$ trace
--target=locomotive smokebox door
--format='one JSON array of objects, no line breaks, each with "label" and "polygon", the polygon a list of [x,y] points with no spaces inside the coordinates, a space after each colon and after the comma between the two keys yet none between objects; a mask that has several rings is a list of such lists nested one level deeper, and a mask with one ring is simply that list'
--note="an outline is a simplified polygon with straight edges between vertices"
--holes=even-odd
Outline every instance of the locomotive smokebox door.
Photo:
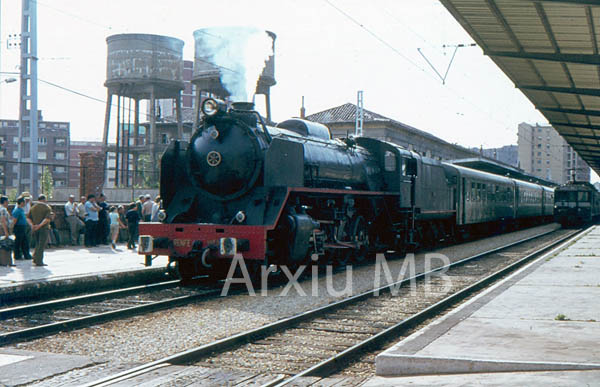
[{"label": "locomotive smokebox door", "polygon": [[301,143],[274,138],[265,156],[265,171],[264,176],[265,186],[287,186],[298,187],[303,186],[304,158],[303,147]]}]

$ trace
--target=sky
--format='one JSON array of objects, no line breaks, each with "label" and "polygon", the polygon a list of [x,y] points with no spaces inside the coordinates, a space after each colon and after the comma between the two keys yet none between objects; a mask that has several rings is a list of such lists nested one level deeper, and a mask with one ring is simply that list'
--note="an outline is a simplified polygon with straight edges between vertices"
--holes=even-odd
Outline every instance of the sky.
[{"label": "sky", "polygon": [[[271,102],[274,121],[298,115],[303,95],[308,115],[349,102],[355,103],[357,90],[364,90],[364,108],[432,133],[447,141],[469,147],[496,147],[517,143],[517,126],[520,122],[547,123],[545,119],[479,47],[459,47],[444,85],[417,49],[444,75],[454,49],[452,45],[473,43],[472,39],[437,0],[253,0],[186,1],[130,0],[38,0],[38,75],[41,79],[101,100],[106,99],[106,36],[122,33],[148,33],[172,36],[184,40],[184,59],[194,60],[193,32],[197,29],[218,26],[253,26],[272,31],[277,35],[275,46],[275,76],[278,83],[271,90]],[[76,140],[101,140],[105,104],[40,82],[38,104],[45,120],[71,121],[71,139]],[[19,51],[7,48],[8,35],[20,32],[20,0],[1,1],[0,50],[0,71],[18,72]],[[18,82],[8,83],[0,82],[0,118],[18,119]],[[0,80],[15,76],[1,73]]]}]

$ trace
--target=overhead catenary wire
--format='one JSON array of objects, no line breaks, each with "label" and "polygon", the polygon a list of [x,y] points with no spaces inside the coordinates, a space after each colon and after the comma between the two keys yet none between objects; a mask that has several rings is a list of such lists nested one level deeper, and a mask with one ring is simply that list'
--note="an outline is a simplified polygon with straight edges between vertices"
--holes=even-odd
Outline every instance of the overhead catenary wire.
[{"label": "overhead catenary wire", "polygon": [[[326,3],[357,25],[374,38],[407,61],[413,66],[431,77],[429,72],[403,53],[363,24],[357,19],[329,0],[325,0]],[[39,4],[50,9],[94,26],[108,30],[112,30],[112,26],[101,24],[76,14],[38,0],[34,0]],[[459,94],[460,99],[468,103],[484,114],[488,116],[494,121],[502,125],[509,132],[514,133],[514,129],[509,127],[503,122],[497,119],[487,111],[478,106]],[[41,80],[40,81],[64,90],[105,104],[105,100],[93,97],[83,93],[65,87],[52,82]],[[425,38],[409,27],[404,26],[420,39],[427,43],[432,47],[436,47],[425,39]],[[386,8],[378,7],[382,9],[391,17],[395,19],[399,23],[401,22],[396,18]],[[232,71],[236,71],[225,67],[217,66],[225,70]],[[148,118],[149,114],[141,112]],[[447,87],[446,88],[453,92],[455,91]]]},{"label": "overhead catenary wire", "polygon": [[56,6],[45,3],[38,0],[30,0],[41,6],[54,10],[56,12],[61,13],[74,19],[79,20],[87,24],[107,30],[113,30],[112,26],[108,25],[101,24],[96,21],[89,19],[57,7]]},{"label": "overhead catenary wire", "polygon": [[[378,41],[411,64],[413,66],[423,72],[436,81],[435,83],[438,87],[439,85],[436,78],[397,49],[393,45],[389,43],[367,27],[357,19],[350,15],[350,14],[334,4],[329,0],[323,0],[326,3],[353,23],[357,25]],[[449,91],[460,99],[467,103],[500,125],[505,130],[511,133],[515,133],[514,128],[510,128],[505,122],[499,120],[492,114],[466,98],[461,93],[446,85],[442,88]],[[517,138],[527,142],[533,146],[534,144],[531,140],[520,135],[517,130]],[[562,161],[551,152],[549,157],[557,162],[562,163]],[[413,31],[421,39],[432,45],[424,38]]]},{"label": "overhead catenary wire", "polygon": [[[48,81],[38,78],[38,81],[49,85],[85,98],[98,102],[105,104],[108,102],[104,99],[92,96],[89,95],[64,86],[62,86],[53,82]],[[141,112],[141,114],[146,115],[144,116],[149,117],[152,115],[145,113]],[[114,103],[110,106],[116,108],[119,106]]]},{"label": "overhead catenary wire", "polygon": [[[406,56],[392,45],[380,37],[361,23],[361,22],[334,4],[329,0],[323,0],[337,11],[367,32],[373,37],[421,71],[434,79],[435,79],[430,73]],[[106,100],[88,95],[84,93],[43,79],[37,79],[41,82],[60,89],[100,103],[106,104]],[[446,86],[445,88],[456,94],[464,101],[470,104],[478,110],[486,115],[509,131],[514,133],[513,129],[508,128],[504,122],[498,120],[486,111],[470,101],[460,94],[456,93],[452,88]],[[234,72],[236,71],[222,66],[215,66],[226,70]],[[149,118],[150,114],[142,112],[140,113]],[[113,108],[118,105],[112,104]],[[522,139],[524,140],[532,143],[527,139]],[[421,39],[425,40],[422,36]]]},{"label": "overhead catenary wire", "polygon": [[[439,87],[439,83],[436,77],[432,74],[424,69],[393,46],[374,32],[366,27],[364,24],[344,10],[334,4],[329,0],[322,0],[327,4],[353,23],[357,25],[367,33],[397,54],[423,73],[427,74],[430,79],[435,81],[435,85]],[[514,129],[512,129],[504,122],[499,120],[493,115],[468,99],[461,93],[446,85],[442,89],[450,92],[488,117],[493,121],[497,123],[507,131],[514,134]]]},{"label": "overhead catenary wire", "polygon": [[[62,164],[54,162],[43,162],[39,161],[36,163],[25,161],[20,161],[16,160],[12,161],[10,160],[3,161],[1,162],[8,164],[23,165],[28,166],[33,164],[38,166],[45,167],[59,167],[79,169],[84,169],[88,167],[78,165],[71,165],[67,163]],[[149,173],[154,173],[153,169],[142,169],[138,168],[137,171],[138,174]],[[107,167],[107,171],[113,171],[126,172],[126,169],[122,168],[117,169],[116,167]],[[64,161],[69,161],[68,159]]]},{"label": "overhead catenary wire", "polygon": [[368,28],[362,23],[346,12],[334,4],[329,0],[322,0],[337,11],[362,29],[385,46],[392,50],[394,52],[412,65],[427,75],[431,76],[431,74],[424,69],[415,62],[378,35]]}]

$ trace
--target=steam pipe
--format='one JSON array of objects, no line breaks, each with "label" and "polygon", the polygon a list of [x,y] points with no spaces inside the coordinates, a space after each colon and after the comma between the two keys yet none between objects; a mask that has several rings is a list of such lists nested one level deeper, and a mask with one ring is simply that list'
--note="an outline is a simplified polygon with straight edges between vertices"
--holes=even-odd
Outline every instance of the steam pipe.
[{"label": "steam pipe", "polygon": [[255,111],[253,111],[257,116],[260,122],[268,142],[271,143],[272,141],[272,137],[270,134],[264,121],[259,113]]}]

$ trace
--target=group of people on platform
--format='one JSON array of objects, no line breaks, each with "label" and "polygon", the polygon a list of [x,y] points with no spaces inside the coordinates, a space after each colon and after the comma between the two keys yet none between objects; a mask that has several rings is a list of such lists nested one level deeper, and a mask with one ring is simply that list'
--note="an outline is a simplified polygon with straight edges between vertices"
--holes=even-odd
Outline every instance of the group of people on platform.
[{"label": "group of people on platform", "polygon": [[[37,202],[32,203],[31,196],[28,192],[24,192],[17,198],[16,203],[11,213],[8,212],[8,199],[5,195],[0,197],[0,236],[1,240],[0,247],[4,250],[12,245],[14,252],[14,259],[19,260],[32,259],[34,266],[47,266],[43,261],[45,249],[49,239],[51,228],[51,222],[56,218],[51,208],[47,203],[46,195],[39,195]],[[0,263],[2,265],[14,266],[14,262],[9,255],[3,254]],[[30,240],[34,240],[35,248],[33,256],[30,253]],[[13,241],[8,238],[11,234],[11,228],[15,238],[14,243],[8,244]]]},{"label": "group of people on platform", "polygon": [[[79,202],[75,201],[74,195],[70,195],[64,206],[65,221],[69,229],[69,244],[75,246],[80,245],[80,234],[84,235],[84,246],[91,247],[110,243],[114,249],[122,234],[120,230],[127,229],[127,247],[135,250],[138,233],[138,225],[140,221],[158,221],[158,215],[160,208],[160,199],[158,195],[153,201],[150,195],[140,195],[137,201],[126,205],[111,206],[107,203],[105,195],[101,193],[97,197],[93,194],[81,197]],[[45,195],[40,195],[37,202],[32,203],[31,196],[28,192],[24,192],[17,199],[12,212],[8,211],[9,199],[5,196],[0,196],[0,252],[14,251],[14,260],[32,259],[35,266],[47,266],[43,261],[43,254],[51,234],[53,240],[59,238],[51,233],[55,214],[47,203]],[[8,256],[0,254],[0,266],[15,266],[14,261]],[[31,256],[29,247],[33,239],[35,246],[34,254]],[[14,234],[14,240],[8,237]]]}]

